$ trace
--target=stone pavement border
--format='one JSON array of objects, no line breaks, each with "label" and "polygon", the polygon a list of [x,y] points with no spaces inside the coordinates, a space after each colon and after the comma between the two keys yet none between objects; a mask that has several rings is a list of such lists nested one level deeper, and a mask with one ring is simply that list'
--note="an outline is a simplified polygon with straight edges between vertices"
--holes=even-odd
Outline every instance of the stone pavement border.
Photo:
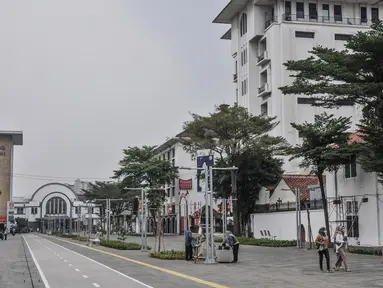
[{"label": "stone pavement border", "polygon": [[33,261],[29,251],[21,235],[17,234],[14,236],[8,235],[8,240],[0,240],[0,288],[43,288],[45,287],[41,281],[40,276]]}]

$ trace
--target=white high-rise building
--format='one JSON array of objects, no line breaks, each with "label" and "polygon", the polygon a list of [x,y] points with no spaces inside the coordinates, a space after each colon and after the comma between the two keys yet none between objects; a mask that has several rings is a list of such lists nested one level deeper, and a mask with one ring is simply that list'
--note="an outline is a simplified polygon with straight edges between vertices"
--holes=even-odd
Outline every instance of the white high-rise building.
[{"label": "white high-rise building", "polygon": [[[295,122],[301,123],[307,121],[312,122],[315,114],[321,113],[325,109],[311,106],[312,100],[305,96],[283,95],[278,88],[292,83],[291,72],[287,71],[283,64],[290,60],[306,59],[309,55],[309,51],[314,47],[320,45],[340,50],[344,48],[345,41],[358,31],[365,31],[379,15],[383,15],[383,3],[376,0],[326,1],[240,0],[231,0],[215,19],[213,23],[231,24],[231,28],[221,38],[231,40],[231,51],[233,59],[233,80],[236,86],[236,102],[240,105],[246,107],[253,115],[265,114],[269,116],[276,116],[280,124],[272,131],[273,136],[283,136],[290,144],[295,145],[300,141],[297,131],[291,127],[290,123]],[[331,112],[337,116],[352,116],[354,130],[360,116],[359,109],[345,102],[342,107]],[[285,161],[285,171],[290,172],[298,172],[298,161],[289,162]]]}]

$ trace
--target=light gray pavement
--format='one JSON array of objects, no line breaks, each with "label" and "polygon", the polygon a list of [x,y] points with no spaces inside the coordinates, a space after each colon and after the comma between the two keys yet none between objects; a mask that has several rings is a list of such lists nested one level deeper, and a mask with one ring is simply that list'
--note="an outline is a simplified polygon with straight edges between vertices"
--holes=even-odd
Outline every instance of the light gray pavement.
[{"label": "light gray pavement", "polygon": [[32,252],[38,265],[41,269],[43,281],[45,282],[46,287],[71,288],[96,287],[113,287],[150,288],[151,286],[145,284],[128,276],[108,268],[107,267],[76,253],[38,236],[30,234],[25,236],[26,242]]},{"label": "light gray pavement", "polygon": [[9,235],[7,241],[0,240],[0,288],[38,288],[45,287],[41,281],[40,277],[28,250],[23,241],[21,235],[17,234],[15,236]]},{"label": "light gray pavement", "polygon": [[[103,247],[97,247],[97,249],[160,267],[201,279],[217,283],[223,286],[236,288],[247,287],[273,288],[278,287],[288,288],[297,287],[327,287],[338,288],[383,287],[383,265],[380,257],[364,255],[349,254],[349,262],[352,273],[342,271],[329,274],[319,272],[318,258],[316,251],[301,250],[294,248],[275,248],[244,246],[240,246],[239,263],[235,264],[225,264],[211,265],[187,263],[181,260],[176,261],[153,259],[148,257],[147,253],[136,251],[120,251]],[[53,241],[103,263],[122,272],[131,272],[130,276],[134,277],[157,288],[168,287],[208,287],[180,278],[181,284],[177,281],[176,277],[171,276],[166,272],[162,273],[146,267],[142,269],[142,273],[137,273],[137,269],[128,261],[61,241],[52,237]],[[183,236],[167,236],[165,240],[166,249],[183,249]],[[140,237],[129,237],[126,241],[140,243]],[[153,237],[148,237],[148,244],[152,246],[154,241]],[[334,263],[335,256],[331,253],[331,262]],[[158,277],[158,282],[152,282],[154,277]],[[165,286],[160,281],[167,281]]]}]

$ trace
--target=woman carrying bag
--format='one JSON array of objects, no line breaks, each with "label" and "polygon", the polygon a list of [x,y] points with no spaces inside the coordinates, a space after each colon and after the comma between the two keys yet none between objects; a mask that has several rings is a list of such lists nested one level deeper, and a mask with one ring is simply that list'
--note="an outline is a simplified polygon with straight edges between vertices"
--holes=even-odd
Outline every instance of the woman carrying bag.
[{"label": "woman carrying bag", "polygon": [[329,237],[328,239],[326,228],[323,227],[319,229],[318,234],[315,241],[317,248],[319,259],[319,263],[320,269],[323,273],[324,272],[323,267],[323,257],[327,258],[326,259],[326,264],[327,272],[331,272],[330,267],[330,260],[328,247],[329,241]]}]

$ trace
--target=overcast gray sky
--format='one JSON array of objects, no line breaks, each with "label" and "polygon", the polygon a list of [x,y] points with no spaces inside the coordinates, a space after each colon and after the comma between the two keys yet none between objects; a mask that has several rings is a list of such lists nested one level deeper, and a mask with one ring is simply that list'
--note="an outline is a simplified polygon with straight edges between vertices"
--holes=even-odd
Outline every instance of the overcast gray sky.
[{"label": "overcast gray sky", "polygon": [[180,131],[183,121],[189,119],[188,110],[203,114],[212,110],[215,104],[230,103],[234,100],[234,88],[231,82],[232,66],[229,41],[218,39],[229,27],[210,23],[229,0],[66,0],[54,1],[50,0],[16,1],[0,0],[0,97],[1,103],[0,130],[24,130],[24,146],[15,148],[14,181],[14,191],[17,197],[31,195],[39,186],[50,181],[73,182],[75,178],[109,178],[121,157],[121,149],[128,146],[148,144],[152,145],[159,144]]}]

